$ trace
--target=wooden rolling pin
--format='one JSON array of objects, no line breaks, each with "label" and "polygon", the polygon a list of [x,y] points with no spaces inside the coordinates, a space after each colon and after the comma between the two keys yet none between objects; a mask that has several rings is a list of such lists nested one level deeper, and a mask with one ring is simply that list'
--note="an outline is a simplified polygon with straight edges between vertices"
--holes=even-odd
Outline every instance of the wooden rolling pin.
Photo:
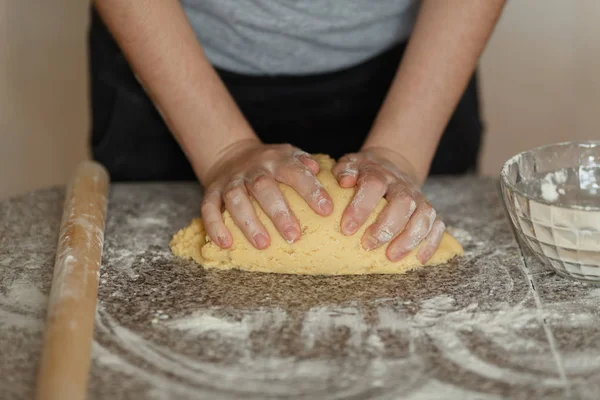
[{"label": "wooden rolling pin", "polygon": [[104,239],[104,231],[109,181],[108,173],[100,164],[90,161],[85,161],[78,166],[67,188],[64,205],[47,313],[41,362],[39,367],[36,391],[36,400],[77,400],[86,398],[87,386],[91,356],[91,345],[93,337],[99,273]]}]

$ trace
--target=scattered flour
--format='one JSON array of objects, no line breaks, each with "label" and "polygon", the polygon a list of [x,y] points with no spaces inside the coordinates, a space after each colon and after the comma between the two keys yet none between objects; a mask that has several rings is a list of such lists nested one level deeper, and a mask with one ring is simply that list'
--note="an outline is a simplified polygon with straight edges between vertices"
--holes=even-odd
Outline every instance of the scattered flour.
[{"label": "scattered flour", "polygon": [[[522,303],[515,305],[505,304],[500,310],[486,311],[474,304],[461,308],[452,296],[442,295],[422,301],[398,303],[391,299],[375,306],[375,320],[369,319],[360,305],[314,307],[297,317],[279,308],[244,311],[241,318],[233,318],[226,310],[212,309],[197,311],[189,316],[163,321],[153,321],[155,329],[170,329],[183,332],[192,340],[201,340],[206,336],[223,342],[212,351],[232,352],[240,356],[234,364],[206,361],[181,354],[174,358],[171,351],[145,339],[139,334],[119,325],[115,319],[100,310],[97,325],[102,332],[109,332],[124,353],[107,349],[96,343],[94,349],[97,362],[151,380],[159,387],[168,385],[168,375],[178,376],[180,383],[174,391],[193,392],[194,388],[202,387],[203,393],[228,391],[235,382],[236,392],[251,396],[293,396],[296,392],[308,396],[326,388],[330,398],[360,397],[377,386],[385,393],[402,393],[410,398],[419,398],[424,389],[435,382],[425,356],[416,350],[418,342],[425,338],[434,344],[441,356],[460,368],[483,378],[510,384],[535,385],[542,379],[545,387],[562,388],[564,383],[555,373],[552,355],[544,350],[547,344],[520,332],[538,328],[540,317],[571,326],[592,326],[598,321],[586,313],[574,314],[565,321],[564,310],[538,310]],[[320,343],[326,343],[337,333],[346,332],[343,346],[347,349],[338,358],[316,357],[293,358],[275,355],[267,357],[251,353],[252,340],[270,341],[277,338],[255,334],[260,331],[276,331],[284,326],[295,325],[300,316],[300,337],[307,352]],[[507,363],[480,357],[463,338],[462,332],[476,332],[505,353],[513,362]],[[579,373],[590,373],[600,368],[600,357],[594,352],[587,355],[567,353],[566,363],[579,365]],[[402,336],[408,341],[409,353],[401,357],[386,357],[385,332]],[[452,391],[466,397],[469,389],[452,385]],[[353,384],[350,388],[343,385],[344,380],[351,380]],[[423,384],[415,386],[410,382],[416,378]],[[515,371],[512,365],[529,366]],[[493,395],[482,395],[481,399],[494,399]],[[339,387],[331,388],[331,382],[340,382]],[[397,376],[403,376],[403,382],[397,381]],[[153,366],[148,369],[137,364]],[[590,302],[597,298],[590,295]],[[542,369],[545,377],[539,376]]]},{"label": "scattered flour", "polygon": [[44,325],[43,315],[47,306],[48,297],[41,292],[32,282],[24,279],[20,279],[13,282],[5,296],[0,295],[0,326],[11,326],[26,329],[41,330]]},{"label": "scattered flour", "polygon": [[6,297],[0,296],[0,304],[5,303],[32,312],[45,309],[48,299],[32,282],[22,279],[24,280],[18,280],[12,283]]}]

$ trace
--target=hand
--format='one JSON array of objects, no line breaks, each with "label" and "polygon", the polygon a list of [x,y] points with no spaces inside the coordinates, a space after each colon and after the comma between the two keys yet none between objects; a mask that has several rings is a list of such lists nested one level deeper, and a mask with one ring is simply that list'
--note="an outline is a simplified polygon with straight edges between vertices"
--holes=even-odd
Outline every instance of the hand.
[{"label": "hand", "polygon": [[293,188],[318,215],[328,216],[333,210],[333,201],[315,176],[319,171],[319,165],[309,154],[288,144],[280,145],[265,145],[256,140],[244,140],[226,150],[217,165],[210,168],[204,183],[207,187],[201,209],[203,220],[209,237],[222,248],[229,248],[232,244],[232,236],[222,220],[222,205],[229,211],[235,224],[240,228],[249,242],[258,249],[264,249],[270,245],[270,238],[264,226],[259,220],[251,203],[250,194],[256,200],[285,240],[291,243],[297,241],[301,235],[300,224],[293,214],[285,198],[279,189],[278,181]]},{"label": "hand", "polygon": [[342,215],[341,226],[342,232],[347,235],[352,235],[363,225],[382,197],[386,198],[388,203],[373,224],[367,228],[361,240],[363,248],[370,251],[390,242],[386,250],[387,258],[393,262],[398,261],[424,241],[424,245],[416,255],[422,264],[429,260],[439,245],[446,225],[436,217],[436,212],[421,193],[413,168],[402,156],[388,149],[378,147],[365,149],[358,153],[344,155],[333,168],[333,173],[342,187],[348,188],[356,185],[357,189],[353,199]]}]

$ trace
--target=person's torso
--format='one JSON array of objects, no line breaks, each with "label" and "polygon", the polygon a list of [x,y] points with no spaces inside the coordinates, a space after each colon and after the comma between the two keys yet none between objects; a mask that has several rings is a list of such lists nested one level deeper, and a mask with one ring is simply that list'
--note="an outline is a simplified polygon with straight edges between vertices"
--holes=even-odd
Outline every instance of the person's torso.
[{"label": "person's torso", "polygon": [[413,27],[418,5],[417,0],[180,0],[191,24],[211,63],[217,67],[234,72],[252,75],[274,75],[278,74],[299,75],[334,71],[357,64],[378,54],[399,42],[407,39]]}]

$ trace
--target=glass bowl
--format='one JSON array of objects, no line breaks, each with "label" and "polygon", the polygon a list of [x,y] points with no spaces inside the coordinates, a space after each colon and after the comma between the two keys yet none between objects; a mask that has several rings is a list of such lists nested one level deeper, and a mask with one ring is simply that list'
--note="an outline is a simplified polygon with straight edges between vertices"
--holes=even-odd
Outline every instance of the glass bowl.
[{"label": "glass bowl", "polygon": [[510,218],[518,234],[543,263],[560,275],[581,281],[600,283],[600,140],[587,142],[566,142],[543,146],[517,154],[505,163],[501,172],[501,186],[503,199]]}]

